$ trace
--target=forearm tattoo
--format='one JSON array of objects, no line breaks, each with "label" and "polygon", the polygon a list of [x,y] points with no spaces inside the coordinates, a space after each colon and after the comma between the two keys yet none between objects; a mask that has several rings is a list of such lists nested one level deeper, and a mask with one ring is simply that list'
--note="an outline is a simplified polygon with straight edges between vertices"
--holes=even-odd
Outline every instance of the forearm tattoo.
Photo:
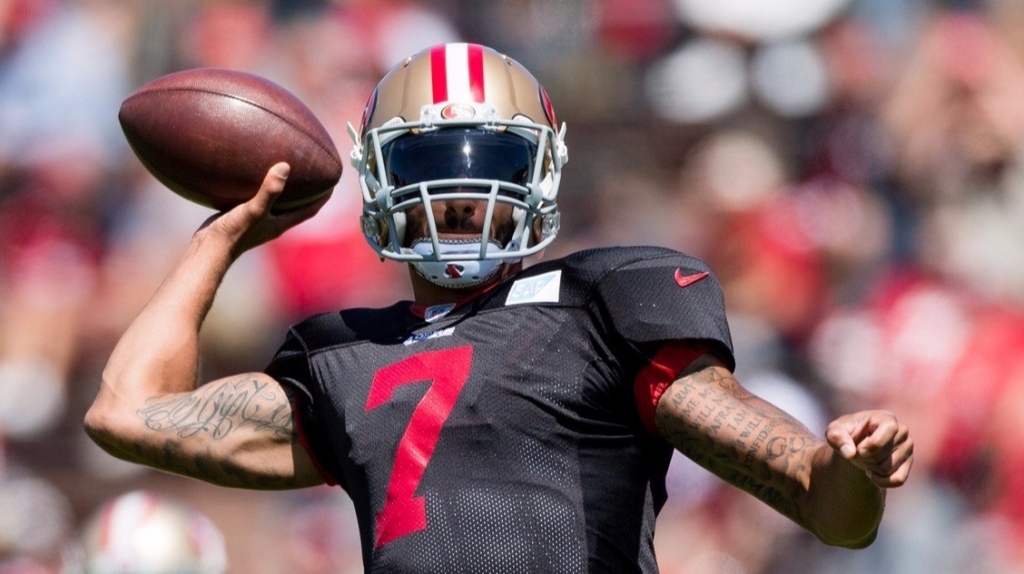
[{"label": "forearm tattoo", "polygon": [[247,377],[204,387],[193,393],[162,399],[151,400],[136,412],[146,427],[153,431],[174,433],[182,439],[204,434],[215,440],[220,440],[237,431],[245,429],[257,432],[271,432],[283,439],[290,439],[293,429],[290,404],[283,391],[274,389],[270,383]]},{"label": "forearm tattoo", "polygon": [[821,444],[805,427],[791,416],[748,392],[730,375],[714,369],[706,369],[675,382],[668,390],[662,401],[668,410],[659,410],[658,421],[664,437],[690,458],[731,484],[750,493],[781,513],[794,519],[798,518],[797,496],[801,487],[800,479],[808,475],[813,451]]},{"label": "forearm tattoo", "polygon": [[[195,477],[218,484],[246,488],[273,489],[290,487],[290,478],[271,471],[272,465],[250,460],[244,466],[229,453],[248,451],[245,444],[250,441],[261,443],[267,441],[295,445],[297,440],[293,426],[291,404],[287,391],[268,382],[249,377],[207,385],[191,393],[166,398],[152,399],[135,412],[146,428],[164,437],[156,441],[151,437],[137,440],[124,451],[126,458],[179,474]],[[221,450],[217,444],[223,444],[226,450]]]}]

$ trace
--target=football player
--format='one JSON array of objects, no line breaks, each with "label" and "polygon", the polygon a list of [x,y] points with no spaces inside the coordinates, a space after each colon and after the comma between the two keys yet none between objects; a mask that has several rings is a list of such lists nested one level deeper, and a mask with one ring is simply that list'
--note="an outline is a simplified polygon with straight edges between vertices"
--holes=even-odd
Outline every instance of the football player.
[{"label": "football player", "polygon": [[381,257],[408,263],[414,298],[382,309],[354,309],[317,315],[292,328],[267,369],[196,385],[199,330],[225,272],[237,257],[315,214],[320,204],[281,214],[270,212],[288,174],[288,165],[274,165],[253,200],[212,218],[198,231],[183,258],[116,346],[103,375],[102,387],[85,420],[89,434],[112,454],[158,468],[228,486],[274,489],[336,483],[351,496],[358,519],[367,572],[656,572],[653,538],[655,519],[667,496],[663,479],[675,448],[734,486],[744,489],[832,546],[865,547],[876,537],[887,489],[904,484],[911,468],[913,444],[906,427],[889,412],[867,411],[840,416],[819,438],[789,415],[746,391],[733,375],[734,361],[721,290],[712,270],[694,257],[659,247],[597,248],[524,268],[523,258],[541,252],[559,233],[557,194],[567,155],[564,132],[542,87],[518,62],[487,47],[462,43],[433,46],[399,63],[383,77],[369,99],[351,156],[360,176],[364,208],[361,224],[369,244]]}]

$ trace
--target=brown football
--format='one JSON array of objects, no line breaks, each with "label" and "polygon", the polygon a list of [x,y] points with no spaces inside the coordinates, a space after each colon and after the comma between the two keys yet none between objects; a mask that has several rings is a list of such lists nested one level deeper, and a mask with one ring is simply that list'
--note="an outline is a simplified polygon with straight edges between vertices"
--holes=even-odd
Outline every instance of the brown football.
[{"label": "brown football", "polygon": [[220,210],[228,209],[255,196],[270,166],[281,161],[289,162],[291,170],[283,192],[275,205],[274,211],[285,211],[313,201],[331,192],[341,176],[342,166],[337,149],[327,131],[308,107],[286,89],[262,77],[238,71],[214,68],[197,68],[169,74],[145,84],[124,100],[119,112],[119,120],[127,140],[142,163],[161,183],[188,200]]}]

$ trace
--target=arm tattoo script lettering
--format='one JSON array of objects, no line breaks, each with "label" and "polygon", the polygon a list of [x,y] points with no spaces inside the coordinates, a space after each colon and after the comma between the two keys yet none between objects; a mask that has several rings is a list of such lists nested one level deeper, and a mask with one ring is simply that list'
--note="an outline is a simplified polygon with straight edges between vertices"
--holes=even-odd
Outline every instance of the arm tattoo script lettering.
[{"label": "arm tattoo script lettering", "polygon": [[812,453],[822,443],[793,417],[748,392],[726,371],[710,368],[679,379],[665,393],[658,412],[658,424],[665,438],[688,457],[729,483],[750,493],[781,513],[799,521],[798,499],[802,487],[801,480],[809,476]]},{"label": "arm tattoo script lettering", "polygon": [[119,448],[122,458],[174,473],[225,486],[261,489],[278,489],[309,485],[300,479],[297,483],[290,454],[297,445],[298,439],[294,431],[289,390],[271,381],[246,375],[233,379],[210,383],[192,392],[150,399],[134,412],[148,432],[139,434]]},{"label": "arm tattoo script lettering", "polygon": [[245,429],[256,432],[271,432],[278,438],[290,441],[293,433],[292,413],[288,398],[283,391],[267,382],[247,377],[240,379],[207,385],[194,392],[169,398],[154,399],[138,410],[137,414],[149,430],[173,433],[184,440],[204,433],[214,440],[220,440],[235,432]]}]

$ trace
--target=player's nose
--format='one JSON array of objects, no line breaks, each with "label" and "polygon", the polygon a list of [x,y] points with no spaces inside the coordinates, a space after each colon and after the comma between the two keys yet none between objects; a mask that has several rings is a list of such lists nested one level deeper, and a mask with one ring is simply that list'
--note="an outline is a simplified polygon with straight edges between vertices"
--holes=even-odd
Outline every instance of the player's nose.
[{"label": "player's nose", "polygon": [[444,212],[444,221],[447,228],[454,230],[466,229],[475,227],[474,222],[474,218],[478,212],[480,201],[468,199],[458,199],[446,201]]}]

